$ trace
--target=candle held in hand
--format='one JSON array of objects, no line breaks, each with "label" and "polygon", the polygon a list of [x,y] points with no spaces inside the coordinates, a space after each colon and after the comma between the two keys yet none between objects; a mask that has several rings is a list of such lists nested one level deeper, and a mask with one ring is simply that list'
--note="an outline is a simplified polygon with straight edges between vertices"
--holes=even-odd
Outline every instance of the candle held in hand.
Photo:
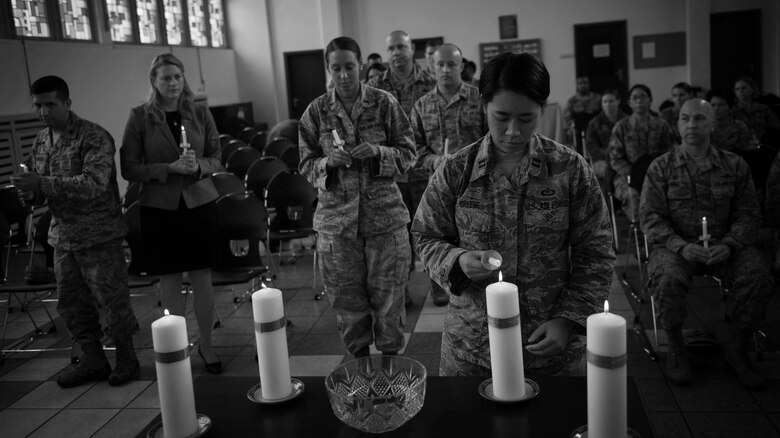
[{"label": "candle held in hand", "polygon": [[703,245],[705,249],[708,249],[708,245],[709,237],[707,229],[707,219],[706,217],[702,217],[702,233],[701,240],[703,241]]},{"label": "candle held in hand", "polygon": [[[344,147],[344,143],[340,138],[336,129],[332,129],[332,134],[334,138],[334,144],[339,150],[344,151],[345,151]],[[352,166],[348,163],[346,167],[350,167]]]},{"label": "candle held in hand", "polygon": [[187,150],[190,146],[188,142],[186,130],[183,124],[180,126],[181,132],[181,147],[185,150]]},{"label": "candle held in hand", "polygon": [[588,436],[607,438],[626,438],[628,429],[627,423],[626,322],[623,317],[609,312],[608,302],[604,301],[604,312],[595,313],[587,318],[587,385],[588,407]]}]

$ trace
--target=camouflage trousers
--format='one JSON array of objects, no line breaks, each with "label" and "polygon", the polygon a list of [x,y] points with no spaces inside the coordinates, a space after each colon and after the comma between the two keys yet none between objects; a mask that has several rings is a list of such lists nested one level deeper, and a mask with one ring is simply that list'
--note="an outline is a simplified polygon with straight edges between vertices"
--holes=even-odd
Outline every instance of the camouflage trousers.
[{"label": "camouflage trousers", "polygon": [[661,247],[654,248],[650,256],[648,268],[651,281],[651,291],[654,295],[659,325],[665,329],[669,329],[681,326],[687,315],[686,301],[685,297],[693,275],[709,274],[716,276],[723,281],[723,286],[727,292],[725,298],[726,312],[737,328],[753,331],[764,318],[766,307],[772,295],[774,287],[774,280],[771,274],[766,260],[756,247],[747,246],[732,254],[727,262],[711,266],[700,264],[692,264],[683,259],[680,255]]},{"label": "camouflage trousers", "polygon": [[[579,337],[576,348],[568,349],[563,353],[567,358],[563,361],[553,361],[524,351],[524,370],[526,377],[553,376],[585,376],[587,370],[584,335]],[[439,372],[439,376],[484,376],[489,377],[491,373],[491,368],[483,365],[471,362],[459,356],[457,352],[448,346],[446,342],[442,342]]]},{"label": "camouflage trousers", "polygon": [[131,306],[128,285],[127,265],[121,239],[116,239],[111,241],[87,248],[74,251],[55,249],[54,266],[59,299],[57,309],[64,319],[66,325],[74,341],[83,344],[99,341],[102,337],[99,308],[105,309],[107,314],[106,335],[113,339],[121,339],[131,335],[139,328]]},{"label": "camouflage trousers", "polygon": [[338,328],[342,342],[351,355],[373,343],[380,352],[398,352],[404,345],[403,327],[405,323],[404,290],[410,263],[408,233],[404,226],[386,233],[351,240],[320,234],[317,245],[325,290],[336,314]]}]

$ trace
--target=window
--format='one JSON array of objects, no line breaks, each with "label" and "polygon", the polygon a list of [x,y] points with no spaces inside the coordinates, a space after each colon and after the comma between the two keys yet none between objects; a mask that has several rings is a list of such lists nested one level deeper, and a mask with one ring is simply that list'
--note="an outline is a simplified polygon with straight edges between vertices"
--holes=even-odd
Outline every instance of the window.
[{"label": "window", "polygon": [[167,43],[173,45],[179,45],[183,44],[184,36],[184,28],[183,9],[180,0],[164,0],[164,9],[167,39]]},{"label": "window", "polygon": [[136,0],[137,6],[138,23],[140,42],[151,44],[161,43],[160,34],[160,29],[157,8],[157,0]]},{"label": "window", "polygon": [[108,19],[108,23],[112,41],[117,42],[134,42],[132,17],[131,17],[129,0],[106,0],[106,11]]},{"label": "window", "polygon": [[204,0],[188,0],[188,12],[190,36],[191,43],[196,46],[203,46],[207,47],[209,45],[208,34],[206,27],[207,22],[204,9]]},{"label": "window", "polygon": [[14,24],[17,36],[32,37],[50,37],[51,34],[48,22],[48,11],[45,0],[11,0],[14,19]]},{"label": "window", "polygon": [[64,39],[83,40],[92,40],[92,36],[89,11],[88,7],[87,0],[59,0],[60,14]]},{"label": "window", "polygon": [[225,31],[225,25],[222,0],[208,0],[209,6],[209,15],[211,34],[211,47],[226,47],[226,42],[224,37]]}]

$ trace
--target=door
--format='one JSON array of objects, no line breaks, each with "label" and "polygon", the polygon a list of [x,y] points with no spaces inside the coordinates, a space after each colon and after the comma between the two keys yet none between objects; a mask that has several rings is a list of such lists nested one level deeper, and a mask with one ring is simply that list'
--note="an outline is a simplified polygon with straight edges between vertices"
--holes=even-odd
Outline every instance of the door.
[{"label": "door", "polygon": [[758,85],[762,84],[761,41],[761,10],[747,10],[743,11],[711,14],[710,18],[711,70],[711,87],[732,90],[734,82],[739,76],[748,76],[755,80]]},{"label": "door", "polygon": [[324,52],[320,50],[297,52],[285,52],[284,57],[287,88],[289,118],[300,119],[305,110],[314,99],[325,93],[326,89],[326,74],[324,64]]},{"label": "door", "polygon": [[[575,47],[575,61],[576,77],[587,76],[590,80],[591,90],[600,93],[609,88],[617,89],[625,102],[628,88],[628,75],[627,28],[626,21],[617,21],[574,25]],[[570,86],[575,91],[575,84],[573,80]]]}]

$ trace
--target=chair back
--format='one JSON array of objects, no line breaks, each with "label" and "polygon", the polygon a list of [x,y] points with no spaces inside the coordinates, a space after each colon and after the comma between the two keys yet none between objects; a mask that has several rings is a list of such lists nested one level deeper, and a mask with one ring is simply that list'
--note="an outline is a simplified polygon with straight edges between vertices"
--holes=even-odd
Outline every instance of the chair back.
[{"label": "chair back", "polygon": [[302,175],[295,173],[278,173],[269,183],[266,195],[267,206],[275,208],[276,214],[269,226],[270,231],[278,233],[313,232],[313,217],[317,201],[317,190]]},{"label": "chair back", "polygon": [[254,162],[247,171],[245,177],[245,182],[246,190],[251,191],[260,199],[264,200],[264,194],[269,183],[277,174],[288,171],[288,166],[276,157],[264,156]]},{"label": "chair back", "polygon": [[247,147],[246,143],[236,139],[232,139],[227,144],[222,147],[221,154],[221,162],[225,165],[230,155],[236,150],[241,147]]},{"label": "chair back", "polygon": [[290,169],[297,170],[300,158],[298,149],[296,145],[286,138],[277,138],[266,146],[263,153],[264,156],[273,156],[278,158],[284,162],[288,167]]},{"label": "chair back", "polygon": [[0,188],[0,210],[9,224],[20,222],[24,220],[30,213],[30,208],[24,206],[20,200],[19,201],[17,190],[12,185],[7,185]]},{"label": "chair back", "polygon": [[299,136],[299,121],[296,119],[287,119],[276,124],[268,131],[267,142],[268,143],[279,138],[286,138],[293,142],[294,145],[298,146]]},{"label": "chair back", "polygon": [[220,198],[230,194],[243,192],[245,189],[241,179],[231,172],[215,172],[210,177],[216,188]]},{"label": "chair back", "polygon": [[249,142],[249,146],[253,148],[262,153],[266,145],[266,141],[267,135],[266,131],[259,131],[256,135],[251,138]]},{"label": "chair back", "polygon": [[238,148],[228,158],[225,166],[228,171],[233,173],[242,180],[243,180],[249,167],[262,156],[261,153],[250,147],[246,146]]},{"label": "chair back", "polygon": [[128,268],[128,273],[132,275],[144,275],[147,271],[146,263],[147,259],[144,248],[141,230],[140,209],[139,201],[134,201],[127,209],[124,214],[125,221],[128,228],[128,234],[124,237],[130,249],[131,256]]},{"label": "chair back", "polygon": [[243,269],[263,266],[259,248],[260,242],[264,239],[267,229],[267,222],[268,214],[262,201],[250,192],[241,192],[227,195],[217,200],[216,203],[220,234],[219,240],[220,262],[217,268],[222,270]]},{"label": "chair back", "polygon": [[227,134],[220,134],[219,137],[220,143],[220,147],[224,148],[233,138],[231,135]]},{"label": "chair back", "polygon": [[257,129],[250,127],[246,127],[241,130],[237,136],[237,140],[238,139],[248,144],[252,137],[257,134]]}]

